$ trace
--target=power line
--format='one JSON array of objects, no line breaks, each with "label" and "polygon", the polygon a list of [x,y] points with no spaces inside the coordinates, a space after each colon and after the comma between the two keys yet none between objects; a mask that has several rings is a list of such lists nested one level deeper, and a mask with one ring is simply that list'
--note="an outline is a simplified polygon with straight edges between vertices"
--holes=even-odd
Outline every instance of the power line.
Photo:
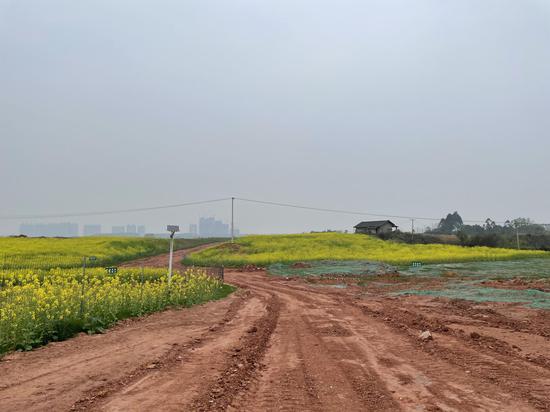
[{"label": "power line", "polygon": [[[381,214],[366,212],[355,211],[336,209],[321,208],[317,207],[293,204],[259,200],[242,198],[234,198],[237,200],[253,203],[301,209],[308,210],[354,215],[380,217],[400,219],[435,221],[439,222],[441,218],[411,216],[398,215]],[[470,223],[485,223],[485,220],[463,220],[463,222]],[[504,222],[494,222],[497,223],[506,223]]]},{"label": "power line", "polygon": [[[378,214],[366,212],[353,211],[337,209],[331,209],[308,206],[285,203],[276,202],[242,198],[236,198],[234,199],[244,201],[246,202],[285,207],[326,212],[364,216],[385,217],[411,219],[411,217],[407,216],[402,216],[382,214]],[[416,218],[418,219],[439,221],[439,218]]]},{"label": "power line", "polygon": [[212,203],[229,200],[232,198],[219,198],[221,199],[216,199],[182,203],[158,206],[138,208],[123,209],[102,211],[84,212],[53,214],[22,215],[0,215],[0,220],[27,219],[61,218],[67,217],[71,217],[94,216],[115,214],[147,211],[174,208]]},{"label": "power line", "polygon": [[[135,208],[101,211],[83,212],[52,214],[20,215],[0,215],[0,220],[27,219],[35,219],[56,218],[73,217],[94,216],[146,211],[166,209],[205,204],[232,200],[238,200],[251,203],[291,208],[323,212],[353,215],[360,216],[368,216],[384,218],[404,219],[411,220],[420,220],[437,222],[441,221],[441,218],[398,215],[384,214],[367,212],[325,208],[303,205],[254,199],[234,197],[227,197],[215,199],[156,206],[151,207]],[[485,224],[486,220],[463,220],[464,223],[478,223]],[[494,221],[495,223],[504,224],[508,222],[502,222]]]}]

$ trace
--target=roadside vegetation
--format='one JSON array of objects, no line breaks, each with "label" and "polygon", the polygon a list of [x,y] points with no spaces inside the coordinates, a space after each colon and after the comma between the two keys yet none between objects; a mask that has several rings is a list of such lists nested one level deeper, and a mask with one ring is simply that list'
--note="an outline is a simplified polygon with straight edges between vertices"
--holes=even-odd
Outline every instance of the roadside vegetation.
[{"label": "roadside vegetation", "polygon": [[322,260],[365,260],[381,262],[396,265],[409,265],[413,262],[434,263],[509,260],[543,257],[550,257],[550,253],[546,252],[483,247],[466,247],[438,244],[409,244],[386,241],[366,235],[334,233],[319,233],[315,234],[285,235],[262,235],[248,236],[237,239],[235,243],[226,243],[189,255],[183,263],[201,266],[223,265],[230,267],[236,267],[248,265],[265,266],[276,263]]},{"label": "roadside vegetation", "polygon": [[[86,262],[88,266],[102,266],[113,265],[125,261],[167,252],[169,248],[169,239],[120,237],[93,237],[71,238],[18,238],[0,238],[0,269],[35,269],[68,268],[82,266],[84,256],[93,256],[97,259]],[[175,249],[183,249],[197,246],[215,241],[215,239],[175,239]]]},{"label": "roadside vegetation", "polygon": [[233,291],[233,287],[229,286],[197,269],[191,269],[181,274],[176,273],[169,284],[165,271],[160,269],[122,269],[115,275],[108,274],[103,268],[88,269],[85,274],[80,269],[18,270],[0,272],[0,354],[17,349],[27,350],[51,341],[56,341],[68,338],[79,332],[100,332],[122,319],[146,314],[174,306],[185,307],[226,296]]},{"label": "roadside vegetation", "polygon": [[527,218],[517,218],[500,224],[489,218],[482,224],[465,224],[457,211],[442,218],[437,227],[427,230],[426,234],[413,236],[405,233],[393,233],[383,237],[410,243],[453,243],[465,246],[482,246],[506,248],[517,248],[519,242],[520,249],[529,249],[550,251],[550,232],[547,225],[538,224]]}]

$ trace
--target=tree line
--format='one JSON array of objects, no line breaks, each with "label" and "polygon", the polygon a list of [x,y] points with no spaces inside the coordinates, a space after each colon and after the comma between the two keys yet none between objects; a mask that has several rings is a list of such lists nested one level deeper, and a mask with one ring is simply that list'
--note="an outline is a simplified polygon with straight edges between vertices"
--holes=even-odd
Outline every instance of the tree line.
[{"label": "tree line", "polygon": [[459,213],[455,211],[442,218],[435,228],[429,228],[422,234],[416,234],[397,232],[381,237],[398,241],[410,243],[445,243],[458,244],[464,246],[480,246],[514,248],[550,250],[550,232],[545,225],[538,224],[527,218],[517,218],[500,224],[489,218],[482,224],[465,224]]}]

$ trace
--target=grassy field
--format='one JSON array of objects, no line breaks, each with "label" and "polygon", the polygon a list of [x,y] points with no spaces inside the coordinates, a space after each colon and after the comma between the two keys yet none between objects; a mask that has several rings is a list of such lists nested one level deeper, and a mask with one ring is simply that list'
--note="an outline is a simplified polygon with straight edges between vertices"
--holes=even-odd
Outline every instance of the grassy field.
[{"label": "grassy field", "polygon": [[[163,253],[169,251],[169,239],[119,237],[83,237],[79,238],[0,238],[0,270],[5,269],[34,268],[35,269],[66,268],[82,266],[82,256],[96,256],[97,260],[88,262],[89,266],[101,266],[110,265],[137,258]],[[209,239],[176,239],[174,248],[179,249],[197,246],[213,241]]]},{"label": "grassy field", "polygon": [[425,245],[417,244],[412,245],[385,241],[370,236],[351,234],[325,233],[321,234],[277,235],[263,235],[247,236],[239,239],[233,244],[227,243],[190,255],[184,263],[204,266],[217,265],[236,267],[247,265],[267,266],[274,263],[319,260],[366,260],[382,262],[395,265],[408,265],[413,262],[432,263],[511,260],[539,257],[550,257],[549,252],[479,247],[465,247],[436,244]]},{"label": "grassy field", "polygon": [[101,331],[121,319],[158,311],[170,306],[187,306],[227,296],[234,289],[219,280],[208,276],[198,269],[190,269],[186,273],[173,275],[172,281],[168,283],[165,269],[122,269],[115,275],[109,275],[103,268],[88,269],[84,276],[81,269],[23,270],[0,271],[0,354],[17,349],[27,350],[51,341],[63,340],[79,332],[96,332]]}]

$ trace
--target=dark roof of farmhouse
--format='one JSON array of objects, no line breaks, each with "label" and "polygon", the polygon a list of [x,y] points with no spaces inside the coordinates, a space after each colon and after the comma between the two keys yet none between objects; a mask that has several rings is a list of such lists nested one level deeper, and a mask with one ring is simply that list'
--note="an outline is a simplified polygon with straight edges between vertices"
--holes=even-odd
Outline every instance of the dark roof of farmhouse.
[{"label": "dark roof of farmhouse", "polygon": [[364,221],[353,227],[355,228],[376,229],[377,229],[384,225],[388,223],[392,225],[394,227],[398,227],[394,223],[389,220],[382,220],[380,221]]}]

